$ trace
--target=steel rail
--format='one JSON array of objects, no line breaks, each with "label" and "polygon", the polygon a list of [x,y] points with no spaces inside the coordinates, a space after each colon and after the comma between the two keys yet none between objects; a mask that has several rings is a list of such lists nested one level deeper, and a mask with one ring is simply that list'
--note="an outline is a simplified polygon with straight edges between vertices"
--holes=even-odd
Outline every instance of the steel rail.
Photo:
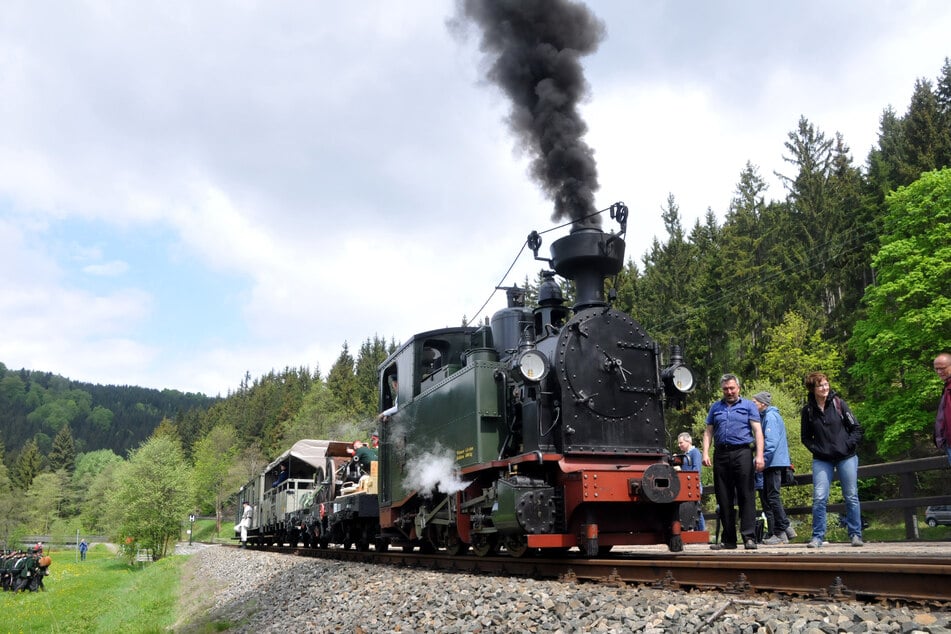
[{"label": "steel rail", "polygon": [[586,559],[579,556],[568,556],[560,558],[492,556],[484,557],[393,551],[384,552],[347,550],[338,548],[314,549],[273,547],[266,550],[345,561],[384,564],[442,571],[616,584],[645,584],[668,588],[696,588],[736,593],[776,592],[822,598],[886,599],[951,602],[951,557],[932,557],[914,558],[889,555],[828,556],[812,555],[798,557],[766,554],[725,555],[657,554],[626,554],[608,559]]}]

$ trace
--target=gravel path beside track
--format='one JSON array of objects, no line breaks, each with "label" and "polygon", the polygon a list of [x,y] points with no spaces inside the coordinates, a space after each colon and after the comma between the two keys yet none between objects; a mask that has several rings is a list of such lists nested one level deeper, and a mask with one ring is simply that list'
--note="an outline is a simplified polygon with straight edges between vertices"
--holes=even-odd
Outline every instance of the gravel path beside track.
[{"label": "gravel path beside track", "polygon": [[641,588],[456,574],[318,560],[271,553],[215,547],[196,548],[185,567],[182,588],[183,621],[176,632],[217,631],[242,632],[456,633],[539,632],[564,633],[756,632],[813,634],[862,632],[931,633],[951,631],[951,612],[919,606],[881,606],[849,601],[826,602],[797,600],[765,594],[742,596],[700,591],[680,592]]}]

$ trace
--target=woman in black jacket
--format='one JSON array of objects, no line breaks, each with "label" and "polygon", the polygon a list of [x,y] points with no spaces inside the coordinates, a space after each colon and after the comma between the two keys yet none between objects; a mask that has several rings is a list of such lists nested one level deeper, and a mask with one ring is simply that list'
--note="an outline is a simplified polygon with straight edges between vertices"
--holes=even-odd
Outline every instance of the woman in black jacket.
[{"label": "woman in black jacket", "polygon": [[846,522],[852,546],[863,546],[860,506],[857,487],[858,459],[856,453],[858,444],[862,437],[862,429],[846,403],[831,390],[827,376],[820,372],[812,372],[805,378],[805,385],[809,393],[808,400],[801,413],[801,440],[813,456],[813,535],[806,547],[818,549],[822,546],[826,531],[826,507],[833,475],[837,472],[846,506]]}]

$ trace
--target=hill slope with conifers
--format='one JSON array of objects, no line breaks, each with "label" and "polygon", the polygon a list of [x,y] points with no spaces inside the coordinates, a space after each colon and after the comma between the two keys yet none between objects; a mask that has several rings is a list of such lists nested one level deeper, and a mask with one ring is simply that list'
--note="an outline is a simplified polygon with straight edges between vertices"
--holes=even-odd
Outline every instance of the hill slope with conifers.
[{"label": "hill slope with conifers", "polygon": [[164,418],[174,419],[193,409],[207,409],[219,399],[167,389],[160,390],[131,386],[102,385],[80,382],[49,372],[22,369],[10,370],[0,361],[0,440],[8,451],[18,452],[30,441],[35,441],[41,453],[48,454],[53,447],[53,439],[68,426],[77,453],[106,449],[123,456],[150,436]]}]

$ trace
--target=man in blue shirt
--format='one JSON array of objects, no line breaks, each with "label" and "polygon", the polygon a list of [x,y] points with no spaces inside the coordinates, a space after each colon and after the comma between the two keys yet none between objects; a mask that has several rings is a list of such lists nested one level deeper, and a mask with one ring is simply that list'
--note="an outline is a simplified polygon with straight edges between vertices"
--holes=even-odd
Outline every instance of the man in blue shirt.
[{"label": "man in blue shirt", "polygon": [[[756,549],[755,530],[755,509],[754,472],[764,470],[764,441],[758,408],[752,401],[740,397],[740,382],[736,375],[726,374],[721,377],[721,390],[724,397],[712,404],[707,416],[703,440],[703,465],[713,467],[714,487],[722,530],[722,543],[710,545],[712,549],[737,549],[737,542],[735,504],[739,506],[740,532],[746,549]],[[710,458],[710,444],[714,447],[714,460]]]}]

